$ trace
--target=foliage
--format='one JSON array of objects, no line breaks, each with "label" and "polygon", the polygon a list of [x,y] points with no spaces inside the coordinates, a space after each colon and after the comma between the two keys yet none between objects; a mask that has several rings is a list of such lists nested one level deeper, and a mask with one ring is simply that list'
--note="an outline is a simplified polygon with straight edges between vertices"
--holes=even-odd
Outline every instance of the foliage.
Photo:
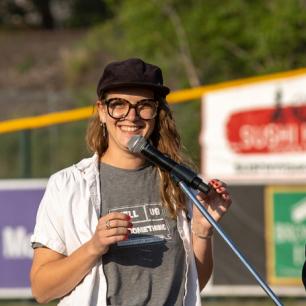
[{"label": "foliage", "polygon": [[103,21],[111,16],[111,12],[106,5],[103,0],[74,0],[72,1],[70,0],[70,11],[71,9],[70,18],[66,21],[66,26],[71,27],[88,27]]},{"label": "foliage", "polygon": [[1,0],[0,5],[0,25],[8,27],[31,27],[43,29],[53,29],[59,27],[67,27],[71,28],[82,27],[87,27],[103,21],[111,16],[111,13],[103,0],[69,0],[65,1],[57,0]]},{"label": "foliage", "polygon": [[181,37],[171,21],[171,14],[167,8],[171,8],[179,18],[180,24],[186,34],[186,43],[190,50],[190,61],[195,67],[201,84],[213,83],[231,79],[244,77],[297,68],[306,65],[306,33],[303,29],[306,25],[306,1],[296,0],[289,1],[281,0],[273,0],[266,2],[237,0],[220,2],[195,0],[186,1],[178,0],[152,0],[146,1],[138,0],[122,1],[108,0],[107,4],[114,15],[112,19],[95,27],[90,32],[87,39],[83,41],[79,48],[83,50],[91,60],[90,66],[94,62],[93,58],[98,58],[102,52],[110,54],[112,58],[141,57],[153,62],[160,64],[165,72],[166,79],[174,89],[191,86],[187,72],[182,60],[183,56],[180,46]]},{"label": "foliage", "polygon": [[175,105],[171,105],[172,107],[178,130],[180,134],[183,145],[183,150],[185,155],[190,157],[197,167],[200,165],[200,153],[199,140],[200,122],[201,110],[200,112],[201,105],[199,101],[192,101],[190,102],[182,103]]},{"label": "foliage", "polygon": [[[193,86],[191,74],[195,73],[200,85],[293,69],[306,66],[306,0],[283,0],[255,1],[235,0],[228,1],[178,0],[131,0],[127,1],[109,0],[100,1],[106,10],[96,12],[104,16],[103,20],[84,13],[84,20],[78,24],[95,24],[88,31],[87,37],[78,44],[73,52],[67,53],[64,59],[67,86],[72,87],[78,101],[92,101],[96,82],[106,62],[131,57],[140,57],[162,67],[166,84],[174,90]],[[200,124],[200,104],[196,102],[173,106],[184,144],[189,154],[199,163],[199,149],[198,139]],[[77,138],[72,145],[75,153],[79,151],[84,138]],[[75,12],[74,18],[81,20],[78,15],[82,9],[79,5],[78,11],[73,11],[70,6],[70,12]],[[27,61],[19,68],[25,72],[31,62]],[[64,3],[82,3],[91,6],[85,1],[72,0]],[[63,158],[68,165],[71,158],[63,152]],[[53,4],[62,2],[58,0],[49,0]],[[35,174],[39,175],[39,166],[36,166]],[[37,149],[37,157],[43,152]],[[80,135],[77,128],[75,135]],[[4,0],[3,3],[15,1]],[[93,23],[89,22],[87,18],[92,19]],[[54,164],[62,165],[63,161]],[[55,158],[53,153],[49,158]]]},{"label": "foliage", "polygon": [[[147,1],[137,0],[121,1],[109,0],[105,2],[113,13],[113,18],[97,26],[90,30],[88,36],[71,55],[66,71],[70,71],[74,65],[79,59],[78,54],[83,54],[82,69],[79,75],[75,71],[71,74],[75,80],[84,79],[84,72],[93,70],[95,66],[101,64],[101,53],[109,55],[102,60],[102,64],[111,59],[117,60],[129,57],[140,57],[150,62],[156,63],[162,67],[165,77],[165,81],[173,90],[192,86],[188,73],[188,67],[184,63],[184,49],[180,47],[182,37],[172,21],[173,13],[177,15],[179,23],[186,35],[185,42],[190,51],[189,65],[193,65],[201,85],[297,68],[306,65],[306,32],[302,29],[306,28],[306,1],[297,0],[287,1],[283,0],[253,1],[236,0],[219,2],[213,1],[192,0],[188,1],[178,0],[151,0]],[[192,106],[174,106],[178,124],[185,145],[190,151],[190,155],[199,163],[199,150],[198,137],[200,125],[199,103]]]}]

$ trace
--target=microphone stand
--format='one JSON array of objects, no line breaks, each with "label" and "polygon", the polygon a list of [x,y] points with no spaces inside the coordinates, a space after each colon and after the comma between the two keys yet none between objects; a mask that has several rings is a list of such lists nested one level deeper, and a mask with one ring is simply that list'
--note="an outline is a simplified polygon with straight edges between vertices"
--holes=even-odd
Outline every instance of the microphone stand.
[{"label": "microphone stand", "polygon": [[224,231],[221,227],[213,218],[208,212],[206,208],[198,201],[196,197],[192,192],[190,188],[186,184],[186,183],[176,177],[177,176],[172,175],[173,178],[178,184],[184,193],[189,197],[199,210],[202,214],[225,241],[246,267],[249,271],[255,278],[259,284],[276,305],[283,306],[281,302],[271,289],[248,262],[247,260],[241,253],[235,245],[232,240],[227,237]]}]

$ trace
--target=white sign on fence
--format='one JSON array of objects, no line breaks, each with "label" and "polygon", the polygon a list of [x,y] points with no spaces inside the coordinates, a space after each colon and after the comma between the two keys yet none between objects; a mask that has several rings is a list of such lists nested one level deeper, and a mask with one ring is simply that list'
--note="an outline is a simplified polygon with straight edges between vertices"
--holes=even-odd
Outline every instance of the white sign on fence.
[{"label": "white sign on fence", "polygon": [[279,182],[305,182],[306,176],[306,73],[276,80],[261,81],[224,89],[209,93],[203,96],[202,107],[202,130],[200,140],[202,147],[202,173],[204,177],[209,178],[215,177],[235,183],[248,184],[259,184]]}]

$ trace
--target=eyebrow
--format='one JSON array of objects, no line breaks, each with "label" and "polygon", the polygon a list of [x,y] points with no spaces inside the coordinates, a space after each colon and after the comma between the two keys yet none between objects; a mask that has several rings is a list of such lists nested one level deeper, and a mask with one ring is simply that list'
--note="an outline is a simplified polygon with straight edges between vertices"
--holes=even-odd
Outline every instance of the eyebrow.
[{"label": "eyebrow", "polygon": [[157,101],[156,99],[152,98],[143,98],[139,100],[134,102],[135,101],[131,101],[127,99],[118,97],[112,97],[110,98],[106,98],[105,101],[112,100],[110,99],[115,99],[124,100],[130,103],[132,103],[132,102],[136,104],[136,103],[146,100]]}]

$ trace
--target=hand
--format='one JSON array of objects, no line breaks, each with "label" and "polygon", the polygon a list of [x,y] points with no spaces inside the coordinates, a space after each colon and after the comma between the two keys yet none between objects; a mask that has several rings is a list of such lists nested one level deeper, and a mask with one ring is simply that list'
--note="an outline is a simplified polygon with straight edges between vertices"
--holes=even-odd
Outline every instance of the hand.
[{"label": "hand", "polygon": [[[215,179],[208,181],[211,189],[207,195],[201,192],[197,196],[197,198],[200,202],[207,210],[214,220],[218,222],[228,210],[232,202],[229,194],[226,188],[226,184],[222,181]],[[212,227],[211,225],[201,213],[195,205],[193,211],[193,218],[192,222],[194,231],[204,236],[210,232]]]},{"label": "hand", "polygon": [[95,233],[90,241],[94,251],[95,255],[102,255],[106,253],[109,249],[110,245],[114,244],[120,241],[126,240],[128,239],[128,235],[132,226],[131,220],[130,216],[122,213],[116,212],[112,212],[100,218],[97,225]]}]

